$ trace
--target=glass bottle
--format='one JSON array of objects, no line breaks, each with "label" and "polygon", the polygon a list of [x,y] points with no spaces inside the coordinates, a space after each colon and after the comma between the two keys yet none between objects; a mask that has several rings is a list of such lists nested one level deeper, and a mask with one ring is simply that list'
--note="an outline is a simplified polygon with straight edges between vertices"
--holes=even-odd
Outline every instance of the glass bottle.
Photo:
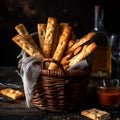
[{"label": "glass bottle", "polygon": [[104,11],[102,7],[103,6],[98,5],[96,7],[95,5],[94,18],[94,29],[92,31],[96,32],[96,34],[94,38],[93,39],[97,44],[98,46],[96,50],[95,51],[93,63],[92,68],[91,77],[97,79],[95,78],[100,79],[110,79],[111,75],[111,50],[109,37],[107,33],[104,29],[104,20],[103,22],[104,15]]}]

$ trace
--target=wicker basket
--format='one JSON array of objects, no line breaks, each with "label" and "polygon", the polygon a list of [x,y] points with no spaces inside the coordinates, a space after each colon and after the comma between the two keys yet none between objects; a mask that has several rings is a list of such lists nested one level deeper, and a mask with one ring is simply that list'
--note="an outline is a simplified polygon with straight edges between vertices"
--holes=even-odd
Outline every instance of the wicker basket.
[{"label": "wicker basket", "polygon": [[[91,71],[91,68],[89,68],[82,70],[78,70],[64,71],[62,65],[57,62],[51,59],[45,59],[42,63],[42,69],[40,72],[40,76],[34,88],[33,93],[32,101],[34,105],[42,110],[46,110],[54,112],[68,112],[74,110],[80,106],[83,102],[85,98],[89,81],[88,79]],[[60,71],[54,71],[45,69],[45,63],[48,62],[52,62],[50,61],[57,63],[60,69]]]}]

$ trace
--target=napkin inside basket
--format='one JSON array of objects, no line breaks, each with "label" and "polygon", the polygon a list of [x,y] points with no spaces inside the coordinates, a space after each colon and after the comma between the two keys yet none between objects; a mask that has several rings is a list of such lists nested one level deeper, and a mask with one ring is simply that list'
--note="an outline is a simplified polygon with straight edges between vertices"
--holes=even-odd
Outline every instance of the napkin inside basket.
[{"label": "napkin inside basket", "polygon": [[27,57],[26,53],[22,51],[20,55],[19,54],[18,58],[21,57],[20,62],[19,60],[18,66],[19,70],[18,73],[22,79],[25,96],[26,102],[26,107],[30,108],[30,102],[32,97],[32,93],[34,86],[35,85],[40,73],[40,68],[41,70],[40,65],[40,59],[39,59],[32,57],[28,56],[30,57]]}]

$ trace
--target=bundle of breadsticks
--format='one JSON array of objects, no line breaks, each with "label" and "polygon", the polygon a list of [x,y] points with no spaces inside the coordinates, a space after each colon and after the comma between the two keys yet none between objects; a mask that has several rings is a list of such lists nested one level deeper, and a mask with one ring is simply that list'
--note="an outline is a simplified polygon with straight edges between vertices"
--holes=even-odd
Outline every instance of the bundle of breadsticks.
[{"label": "bundle of breadsticks", "polygon": [[[49,17],[48,16],[47,23],[38,23],[36,27],[37,29],[38,41],[34,40],[32,36],[28,31],[26,27],[22,24],[16,25],[15,28],[18,33],[17,35],[12,38],[12,42],[13,41],[20,47],[30,56],[31,56],[41,59],[39,60],[43,60],[45,58],[51,58],[57,61],[62,64],[62,65],[65,71],[66,70],[70,67],[80,62],[85,59],[90,55],[93,53],[97,46],[96,44],[92,39],[95,35],[94,31],[87,34],[81,38],[80,39],[76,38],[76,36],[71,26],[67,23],[58,23],[57,18]],[[56,63],[51,62],[47,65],[47,69],[52,70],[59,70],[59,69]]]}]

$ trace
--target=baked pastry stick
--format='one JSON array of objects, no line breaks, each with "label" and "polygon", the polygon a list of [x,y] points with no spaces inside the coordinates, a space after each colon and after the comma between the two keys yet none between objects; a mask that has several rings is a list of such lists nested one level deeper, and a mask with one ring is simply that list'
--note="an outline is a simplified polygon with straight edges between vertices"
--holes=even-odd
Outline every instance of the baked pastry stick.
[{"label": "baked pastry stick", "polygon": [[73,53],[73,56],[78,55],[76,54],[80,53],[81,49],[82,51],[83,46],[80,46],[76,48]]},{"label": "baked pastry stick", "polygon": [[60,25],[60,29],[59,34],[61,35],[62,34],[65,27],[70,25],[67,23],[61,22]]},{"label": "baked pastry stick", "polygon": [[[62,58],[61,63],[62,64],[64,69],[66,70],[69,66],[69,64],[70,60],[74,57],[72,56],[76,56],[77,54],[81,54],[80,53],[83,48],[83,45],[85,50],[85,48],[84,44],[91,39],[92,36],[93,38],[94,34],[95,33],[90,32],[92,33],[88,33],[88,34],[84,36],[80,39],[76,41],[74,41],[76,40],[72,41],[70,40],[69,42],[69,44],[72,44],[68,46],[71,46],[67,48],[65,56]],[[74,34],[73,32],[73,38],[75,39]],[[82,51],[81,55],[83,53],[84,54]],[[72,43],[70,43],[70,42],[74,42]]]},{"label": "baked pastry stick", "polygon": [[24,98],[24,93],[22,91],[13,89],[11,88],[5,88],[0,90],[0,94],[1,94],[8,97],[14,99],[12,100],[16,100],[19,99]]},{"label": "baked pastry stick", "polygon": [[21,35],[29,35],[29,33],[25,26],[23,24],[19,24],[15,26],[16,31]]},{"label": "baked pastry stick", "polygon": [[83,48],[80,53],[73,57],[69,60],[69,67],[72,66],[81,61],[87,57],[89,55],[96,49],[97,45],[95,42],[92,42],[92,43],[84,45]]},{"label": "baked pastry stick", "polygon": [[37,24],[38,35],[40,48],[43,53],[43,45],[45,38],[46,28],[46,24],[42,23],[38,23],[40,24]]},{"label": "baked pastry stick", "polygon": [[22,36],[18,34],[19,35],[17,35],[11,39],[13,40],[13,41],[27,53],[31,56],[36,57],[42,59],[45,57],[39,52],[41,51],[37,50],[35,46],[34,46],[29,42],[27,42],[29,41],[25,39],[29,39],[25,36]]},{"label": "baked pastry stick", "polygon": [[76,36],[72,30],[70,37],[70,39],[67,46],[65,54],[67,54],[70,48],[74,45]]},{"label": "baked pastry stick", "polygon": [[69,40],[67,48],[68,49],[74,45],[75,41],[76,40],[70,39],[72,40]]},{"label": "baked pastry stick", "polygon": [[20,34],[18,35],[24,36],[28,39],[26,40],[32,44],[30,45],[32,45],[39,51],[40,51],[39,47],[38,47],[32,37],[29,33],[25,26],[22,24],[18,24],[20,25],[15,26],[16,31]]},{"label": "baked pastry stick", "polygon": [[69,66],[69,60],[74,56],[80,53],[83,47],[84,46],[80,46],[77,48],[72,52],[67,53],[63,58],[62,57],[61,63],[65,71]]},{"label": "baked pastry stick", "polygon": [[106,112],[107,111],[100,110],[96,108],[92,108],[90,109],[81,111],[81,115],[82,115],[89,118],[93,120],[106,120],[111,118],[110,113]]},{"label": "baked pastry stick", "polygon": [[73,54],[72,52],[70,53],[69,53],[62,58],[61,63],[65,71],[69,66],[69,59],[72,58]]},{"label": "baked pastry stick", "polygon": [[[62,34],[65,27],[70,25],[67,23],[61,22],[59,25],[59,34],[58,39],[59,40]],[[60,41],[58,41],[58,42],[59,42]]]},{"label": "baked pastry stick", "polygon": [[[65,71],[67,69],[68,65],[69,62],[68,62],[70,58],[74,55],[74,51],[72,52],[70,52],[68,53],[69,48],[74,45],[75,41],[75,37],[76,37],[73,31],[71,31],[70,40],[69,40],[67,45],[66,48],[66,49],[62,58],[61,63]],[[78,51],[79,50],[75,51],[78,52]]]},{"label": "baked pastry stick", "polygon": [[55,51],[58,43],[58,38],[59,40],[58,36],[59,38],[59,24],[56,24],[56,28],[54,41],[52,48],[52,58],[53,56]]},{"label": "baked pastry stick", "polygon": [[90,40],[91,40],[91,39],[95,34],[95,32],[91,32],[87,34],[77,41],[68,51],[69,52],[73,51],[78,47],[84,44]]},{"label": "baked pastry stick", "polygon": [[[62,34],[60,38],[56,49],[54,54],[52,58],[57,61],[60,62],[63,56],[64,52],[64,51],[66,48],[67,44],[69,40],[72,29],[70,26],[66,26],[64,29]],[[55,63],[51,62],[48,68],[50,70],[54,70],[58,67],[57,66]]]},{"label": "baked pastry stick", "polygon": [[55,35],[56,31],[55,33],[56,29],[57,19],[55,18],[49,17],[47,22],[46,31],[45,38],[43,46],[43,51],[44,55],[46,58],[50,58],[52,55],[52,50],[53,44],[55,37]]}]

